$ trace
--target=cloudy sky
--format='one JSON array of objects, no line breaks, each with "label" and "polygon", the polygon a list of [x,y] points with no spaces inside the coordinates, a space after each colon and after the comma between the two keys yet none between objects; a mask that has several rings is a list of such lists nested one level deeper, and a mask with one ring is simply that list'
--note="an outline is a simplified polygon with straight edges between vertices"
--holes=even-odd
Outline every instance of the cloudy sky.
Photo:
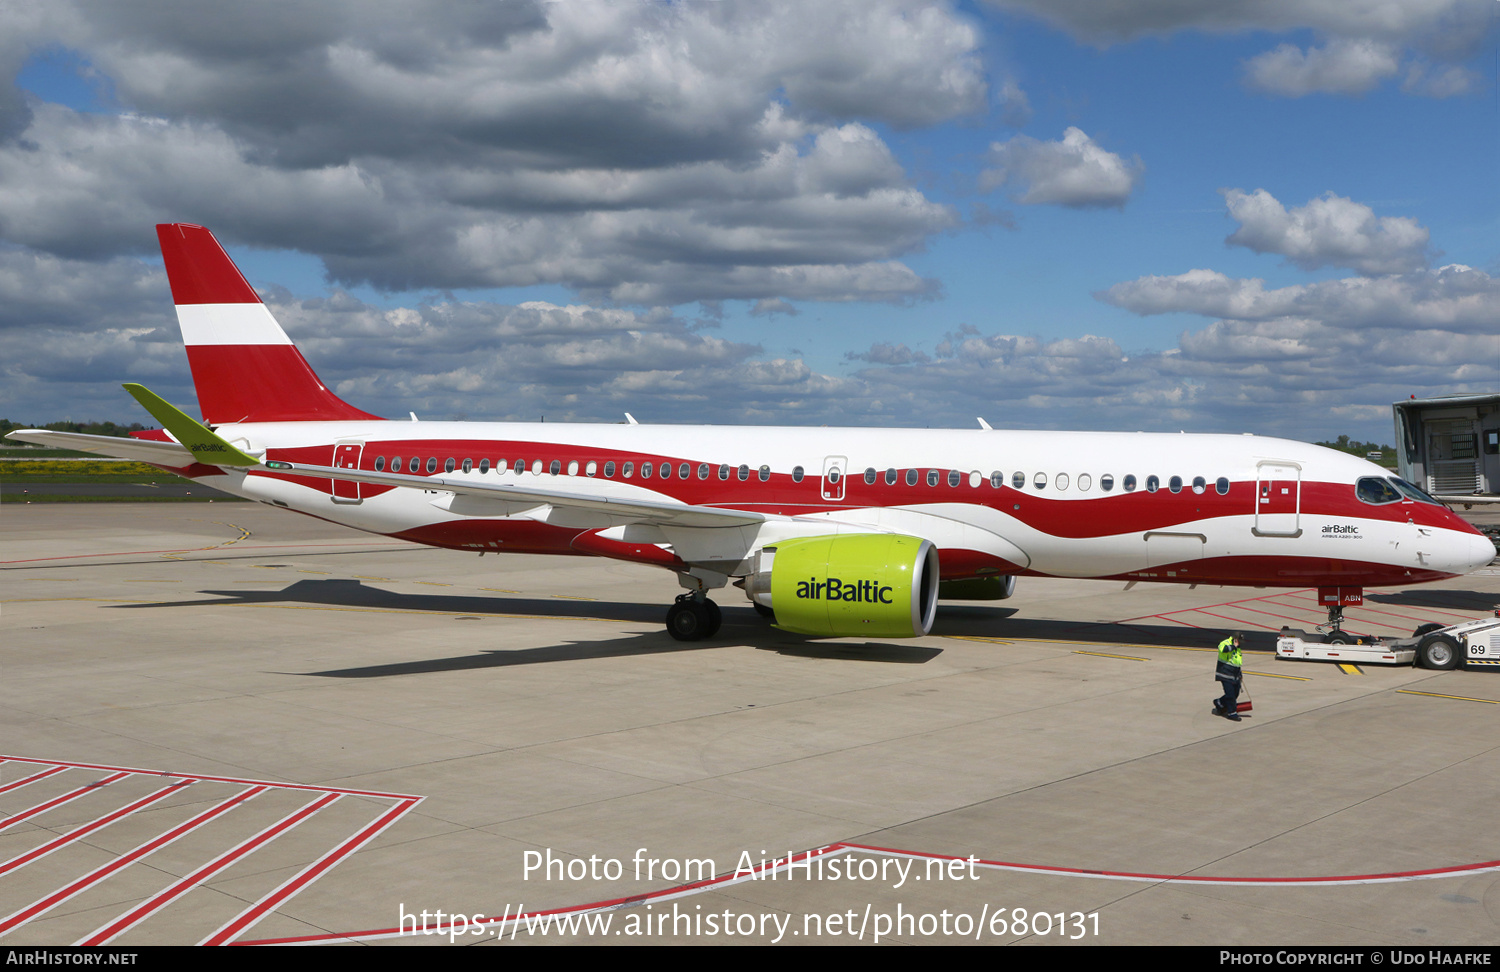
[{"label": "cloudy sky", "polygon": [[0,412],[16,421],[143,420],[117,383],[136,379],[188,407],[193,393],[153,235],[155,222],[201,222],[221,239],[327,383],[363,409],[397,417],[616,421],[625,410],[648,422],[971,426],[1226,431],[1390,440],[1390,402],[1410,396],[1500,390],[1500,4],[1493,0],[832,0],[785,2],[249,0],[223,6],[139,0],[0,2]]}]

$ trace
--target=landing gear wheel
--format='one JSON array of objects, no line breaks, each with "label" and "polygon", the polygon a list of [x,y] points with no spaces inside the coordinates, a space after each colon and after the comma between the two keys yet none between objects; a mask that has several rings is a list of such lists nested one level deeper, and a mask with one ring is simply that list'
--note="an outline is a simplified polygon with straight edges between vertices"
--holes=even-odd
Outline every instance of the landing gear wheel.
[{"label": "landing gear wheel", "polygon": [[669,608],[666,618],[667,631],[677,641],[696,641],[705,637],[709,619],[706,611],[690,601],[679,601]]},{"label": "landing gear wheel", "polygon": [[1460,648],[1455,639],[1444,635],[1430,635],[1419,643],[1417,651],[1418,663],[1424,668],[1436,670],[1452,670],[1458,666],[1460,659]]},{"label": "landing gear wheel", "polygon": [[714,636],[721,626],[722,614],[717,604],[710,600],[695,600],[691,594],[680,596],[667,612],[666,625],[669,634],[675,639],[681,641],[694,641]]},{"label": "landing gear wheel", "polygon": [[1346,645],[1354,643],[1354,638],[1339,630],[1336,630],[1329,633],[1326,637],[1326,643],[1334,645]]},{"label": "landing gear wheel", "polygon": [[1412,637],[1419,638],[1431,633],[1442,629],[1446,625],[1436,622],[1429,622],[1418,626],[1413,632]]}]

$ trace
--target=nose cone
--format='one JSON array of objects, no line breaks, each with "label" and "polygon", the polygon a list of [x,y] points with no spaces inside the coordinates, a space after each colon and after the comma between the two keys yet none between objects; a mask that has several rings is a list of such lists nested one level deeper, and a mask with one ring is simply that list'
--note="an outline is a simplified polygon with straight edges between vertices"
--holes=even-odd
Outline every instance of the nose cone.
[{"label": "nose cone", "polygon": [[1467,538],[1469,542],[1469,551],[1467,571],[1476,570],[1489,564],[1497,555],[1497,548],[1487,536],[1475,532]]}]

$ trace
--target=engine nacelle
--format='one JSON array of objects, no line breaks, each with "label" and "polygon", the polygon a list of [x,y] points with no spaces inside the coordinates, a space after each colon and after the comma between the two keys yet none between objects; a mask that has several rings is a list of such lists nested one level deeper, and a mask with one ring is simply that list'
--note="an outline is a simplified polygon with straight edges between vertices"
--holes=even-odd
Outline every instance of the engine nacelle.
[{"label": "engine nacelle", "polygon": [[753,601],[774,611],[776,627],[802,634],[833,637],[866,636],[886,638],[923,636],[930,631],[935,616],[939,570],[937,551],[933,544],[917,537],[888,534],[846,534],[784,540],[765,546],[756,556],[756,572],[746,579],[745,588]]}]

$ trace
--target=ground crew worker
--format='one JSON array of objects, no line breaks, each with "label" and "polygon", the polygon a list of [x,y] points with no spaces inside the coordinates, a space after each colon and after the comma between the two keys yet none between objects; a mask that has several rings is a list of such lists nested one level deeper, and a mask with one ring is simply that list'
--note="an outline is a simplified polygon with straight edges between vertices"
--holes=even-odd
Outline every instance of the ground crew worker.
[{"label": "ground crew worker", "polygon": [[1242,671],[1241,635],[1237,632],[1219,643],[1216,673],[1216,679],[1224,683],[1224,695],[1213,703],[1215,714],[1223,716],[1232,721],[1241,721],[1237,706],[1237,700],[1241,689]]}]

